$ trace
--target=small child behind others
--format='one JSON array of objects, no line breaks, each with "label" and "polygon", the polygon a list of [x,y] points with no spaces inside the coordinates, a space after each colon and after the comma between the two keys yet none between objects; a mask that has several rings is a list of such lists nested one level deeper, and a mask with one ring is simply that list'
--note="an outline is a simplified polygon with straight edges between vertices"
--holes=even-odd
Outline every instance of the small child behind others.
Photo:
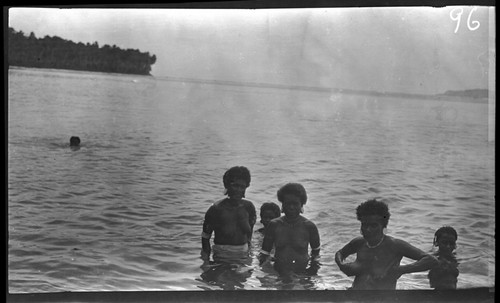
[{"label": "small child behind others", "polygon": [[276,218],[280,217],[281,213],[280,207],[275,203],[273,202],[265,202],[267,203],[263,203],[260,209],[260,213],[261,221],[260,221],[263,225],[263,227],[257,230],[261,233],[263,234],[265,233],[265,229],[268,225],[270,221]]},{"label": "small child behind others", "polygon": [[439,248],[435,255],[440,263],[438,265],[429,271],[428,276],[431,288],[438,290],[449,289],[456,289],[457,285],[457,279],[459,274],[458,265],[454,251],[456,248],[456,243],[458,236],[456,230],[450,226],[445,226],[438,229],[435,233],[433,245]]}]

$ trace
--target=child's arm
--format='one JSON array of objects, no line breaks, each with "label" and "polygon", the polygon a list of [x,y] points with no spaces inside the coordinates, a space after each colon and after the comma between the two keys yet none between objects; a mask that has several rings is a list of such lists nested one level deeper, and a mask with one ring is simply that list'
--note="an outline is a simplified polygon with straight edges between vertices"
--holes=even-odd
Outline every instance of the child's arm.
[{"label": "child's arm", "polygon": [[335,261],[339,267],[342,272],[348,276],[353,276],[361,274],[363,272],[363,268],[359,262],[346,263],[344,262],[347,257],[358,252],[356,251],[359,249],[360,243],[364,243],[363,237],[359,237],[354,239],[344,246],[343,248],[336,252],[335,257]]},{"label": "child's arm", "polygon": [[261,265],[265,262],[270,258],[270,253],[273,247],[274,243],[274,232],[276,228],[276,223],[272,221],[271,221],[265,230],[265,234],[262,245],[262,248],[258,257],[259,261]]},{"label": "child's arm", "polygon": [[208,261],[210,256],[211,251],[210,242],[209,238],[203,238],[203,234],[202,237],[202,241],[201,239],[202,245],[201,257],[204,261]]},{"label": "child's arm", "polygon": [[311,262],[315,262],[319,263],[320,253],[320,238],[318,230],[315,224],[311,222],[312,223],[308,226],[309,228],[309,235],[311,250]]},{"label": "child's arm", "polygon": [[247,205],[247,209],[249,217],[249,223],[251,231],[248,236],[248,242],[250,245],[253,234],[253,229],[256,222],[257,217],[256,215],[256,211],[255,207],[252,202],[249,201]]},{"label": "child's arm", "polygon": [[417,261],[406,265],[395,266],[389,271],[387,275],[391,275],[398,278],[404,274],[429,270],[439,265],[439,261],[435,257],[428,254],[417,248],[402,240],[395,239],[396,248],[403,256]]},{"label": "child's arm", "polygon": [[205,219],[203,223],[203,225],[201,237],[201,242],[202,246],[201,257],[203,260],[208,261],[210,256],[211,251],[210,240],[213,230],[211,226],[212,210],[213,209],[211,206],[205,215]]},{"label": "child's arm", "polygon": [[307,226],[309,234],[309,243],[311,247],[310,263],[308,269],[307,267],[306,272],[310,275],[316,275],[320,267],[320,239],[318,230],[316,226],[313,222],[309,221],[306,226]]}]

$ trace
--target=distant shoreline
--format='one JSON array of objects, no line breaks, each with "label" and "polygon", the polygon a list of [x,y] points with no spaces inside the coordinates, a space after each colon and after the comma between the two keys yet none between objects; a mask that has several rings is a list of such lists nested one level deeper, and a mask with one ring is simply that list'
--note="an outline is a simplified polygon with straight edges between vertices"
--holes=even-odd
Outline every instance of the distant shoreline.
[{"label": "distant shoreline", "polygon": [[[489,100],[488,94],[495,94],[495,91],[490,91],[486,89],[467,90],[457,91],[448,91],[442,94],[427,95],[425,94],[415,94],[392,92],[382,92],[372,91],[332,88],[308,86],[277,84],[253,82],[242,82],[222,80],[199,79],[178,77],[145,75],[121,73],[105,72],[120,75],[131,75],[151,77],[176,82],[183,82],[230,86],[241,86],[261,88],[283,89],[338,94],[359,95],[363,96],[414,99],[418,99],[442,101],[462,102],[475,103],[482,103],[487,104]],[[51,68],[47,68],[20,66],[9,66],[9,68],[20,69],[30,68],[37,69],[46,69],[87,72],[101,72],[95,71]],[[476,93],[475,95],[480,97],[470,96],[472,91]]]},{"label": "distant shoreline", "polygon": [[97,71],[82,70],[72,69],[55,68],[47,67],[32,67],[24,66],[12,65],[8,67],[8,69],[19,70],[26,70],[28,69],[37,70],[58,71],[72,73],[94,73],[105,74],[122,76],[139,77],[143,77],[154,78],[154,76],[150,74],[144,75],[144,74],[122,73],[115,72]]},{"label": "distant shoreline", "polygon": [[[322,92],[336,94],[341,94],[362,95],[374,97],[408,98],[417,99],[424,99],[450,101],[481,103],[488,103],[488,94],[495,92],[483,89],[456,91],[447,91],[447,93],[430,95],[422,94],[415,94],[392,92],[382,92],[372,91],[332,88],[311,86],[289,85],[252,82],[242,82],[218,80],[197,79],[177,77],[162,76],[157,78],[178,82],[187,82],[220,85],[243,86],[251,87],[283,89]],[[474,95],[470,94],[471,90],[477,93]]]}]

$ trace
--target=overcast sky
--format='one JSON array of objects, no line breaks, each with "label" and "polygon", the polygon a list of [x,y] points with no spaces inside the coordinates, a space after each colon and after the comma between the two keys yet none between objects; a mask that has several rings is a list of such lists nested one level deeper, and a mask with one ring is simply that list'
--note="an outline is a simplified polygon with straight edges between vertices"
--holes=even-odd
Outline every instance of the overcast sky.
[{"label": "overcast sky", "polygon": [[[352,89],[431,94],[452,90],[488,88],[489,65],[495,66],[494,8],[480,7],[401,7],[397,8],[322,8],[300,9],[227,9],[223,10],[207,9],[57,9],[13,8],[9,9],[9,26],[26,34],[33,33],[39,38],[49,35],[77,42],[115,45],[124,49],[130,48],[156,55],[157,61],[152,68],[152,76],[161,76],[298,85]],[[460,23],[456,19],[462,10]]]}]

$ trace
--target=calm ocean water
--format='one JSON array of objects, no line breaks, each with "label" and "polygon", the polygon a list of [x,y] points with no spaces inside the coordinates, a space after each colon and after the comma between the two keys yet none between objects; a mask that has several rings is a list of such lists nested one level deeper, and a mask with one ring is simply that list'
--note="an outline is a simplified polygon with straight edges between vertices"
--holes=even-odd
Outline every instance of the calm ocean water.
[{"label": "calm ocean water", "polygon": [[[10,293],[77,291],[264,289],[347,289],[353,280],[340,272],[334,261],[334,253],[359,233],[360,225],[355,216],[355,207],[366,199],[377,197],[388,203],[392,215],[388,227],[388,234],[405,240],[426,251],[432,251],[433,232],[442,225],[453,225],[459,233],[457,254],[460,264],[459,288],[494,286],[495,270],[495,197],[494,143],[488,140],[488,105],[479,103],[383,98],[294,90],[193,83],[149,77],[34,69],[10,69],[8,76],[8,284]],[[317,276],[305,278],[286,284],[278,279],[271,268],[260,268],[256,261],[235,270],[203,274],[199,257],[201,227],[204,214],[212,202],[223,197],[222,174],[233,165],[247,165],[253,176],[246,195],[258,209],[263,202],[276,201],[276,190],[287,182],[301,182],[310,195],[303,214],[318,225],[321,237],[322,265]],[[428,289],[426,273],[403,275],[397,289]],[[69,137],[78,135],[83,142],[79,151],[68,148]],[[253,254],[257,253],[262,236],[255,234]]]}]

